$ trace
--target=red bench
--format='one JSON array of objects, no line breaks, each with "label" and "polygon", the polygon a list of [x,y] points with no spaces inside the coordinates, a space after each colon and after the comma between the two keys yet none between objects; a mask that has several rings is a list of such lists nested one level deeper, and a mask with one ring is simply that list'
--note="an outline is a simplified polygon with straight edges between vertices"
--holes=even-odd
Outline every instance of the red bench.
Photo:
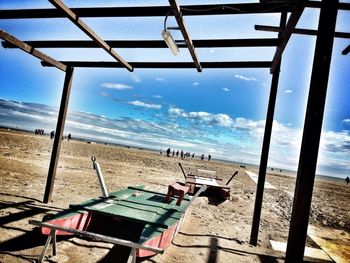
[{"label": "red bench", "polygon": [[172,196],[178,195],[178,199],[176,203],[176,205],[180,205],[183,199],[185,194],[189,191],[189,187],[176,182],[168,186],[168,192],[165,199],[165,202],[169,203]]}]

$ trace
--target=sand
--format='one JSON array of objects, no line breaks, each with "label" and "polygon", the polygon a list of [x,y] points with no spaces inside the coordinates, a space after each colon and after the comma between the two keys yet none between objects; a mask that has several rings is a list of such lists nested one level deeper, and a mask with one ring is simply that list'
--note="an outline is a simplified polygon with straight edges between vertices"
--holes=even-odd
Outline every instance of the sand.
[{"label": "sand", "polygon": [[[54,213],[68,207],[72,203],[77,203],[102,195],[95,172],[92,168],[91,155],[95,155],[101,166],[108,190],[115,191],[130,185],[144,185],[148,189],[166,193],[168,184],[184,178],[177,164],[180,160],[184,167],[193,171],[197,169],[215,170],[224,180],[228,180],[235,171],[239,172],[231,182],[232,189],[230,201],[220,202],[213,198],[205,196],[199,197],[189,209],[185,222],[173,242],[163,255],[156,255],[143,262],[283,262],[283,253],[272,251],[269,240],[287,242],[295,181],[295,176],[275,170],[268,174],[266,180],[277,189],[265,189],[258,247],[249,245],[250,234],[256,187],[255,183],[244,171],[259,172],[251,167],[242,168],[238,165],[211,160],[211,161],[188,158],[184,160],[141,149],[135,149],[98,144],[90,144],[80,141],[63,141],[52,200],[49,204],[42,203],[52,145],[53,141],[49,137],[2,129],[0,136],[0,262],[34,262],[40,253],[45,240],[33,225],[27,224],[30,219],[41,220],[44,215]],[[341,181],[321,179],[316,179],[309,223],[320,231],[327,231],[337,243],[346,249],[350,247],[350,186]],[[48,256],[45,262],[96,262],[104,259],[109,252],[110,244],[85,240],[75,237],[58,241],[58,254],[53,257]],[[307,241],[308,246],[318,247],[309,237]],[[343,258],[350,261],[350,254],[344,253]]]}]

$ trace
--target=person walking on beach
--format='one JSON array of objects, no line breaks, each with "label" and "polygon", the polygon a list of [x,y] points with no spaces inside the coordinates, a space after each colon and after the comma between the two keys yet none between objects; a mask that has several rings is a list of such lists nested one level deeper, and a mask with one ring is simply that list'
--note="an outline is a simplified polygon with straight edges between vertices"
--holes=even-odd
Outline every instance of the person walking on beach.
[{"label": "person walking on beach", "polygon": [[182,160],[183,156],[184,158],[184,153],[182,149],[180,155]]},{"label": "person walking on beach", "polygon": [[176,153],[176,157],[180,156],[179,155],[179,150],[177,150]]},{"label": "person walking on beach", "polygon": [[204,160],[204,154],[201,155],[201,160]]},{"label": "person walking on beach", "polygon": [[171,151],[169,147],[166,152],[167,153],[167,157],[170,157],[170,151]]},{"label": "person walking on beach", "polygon": [[348,185],[350,181],[350,178],[348,176],[345,180],[345,181]]},{"label": "person walking on beach", "polygon": [[208,161],[210,161],[211,157],[210,153],[208,156]]}]

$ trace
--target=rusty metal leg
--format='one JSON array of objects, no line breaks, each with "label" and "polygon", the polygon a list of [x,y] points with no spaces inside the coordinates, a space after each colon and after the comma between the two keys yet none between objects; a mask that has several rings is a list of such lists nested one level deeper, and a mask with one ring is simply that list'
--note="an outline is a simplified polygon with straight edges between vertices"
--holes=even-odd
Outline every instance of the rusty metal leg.
[{"label": "rusty metal leg", "polygon": [[52,237],[52,244],[53,256],[56,256],[57,251],[56,246],[56,230],[53,230]]},{"label": "rusty metal leg", "polygon": [[136,248],[132,248],[128,259],[127,263],[136,263]]},{"label": "rusty metal leg", "polygon": [[42,251],[40,256],[39,257],[38,262],[41,263],[42,263],[46,253],[51,241],[52,237],[55,232],[56,231],[52,229],[49,235],[48,236],[48,237]]}]

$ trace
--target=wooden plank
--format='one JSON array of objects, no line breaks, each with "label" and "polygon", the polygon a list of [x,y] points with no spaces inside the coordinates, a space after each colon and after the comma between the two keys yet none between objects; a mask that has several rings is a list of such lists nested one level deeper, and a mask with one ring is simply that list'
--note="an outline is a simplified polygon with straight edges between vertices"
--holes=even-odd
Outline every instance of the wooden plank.
[{"label": "wooden plank", "polygon": [[318,228],[308,225],[308,236],[319,246],[328,254],[328,256],[334,260],[334,262],[341,263],[345,263],[350,262],[350,233],[342,230],[333,229],[329,228]]},{"label": "wooden plank", "polygon": [[[283,32],[283,29],[279,27],[273,26],[259,25],[255,25],[255,30],[265,31],[272,32]],[[317,30],[316,30],[296,28],[291,32],[294,34],[310,35],[317,36]],[[335,32],[334,37],[339,38],[341,38],[350,39],[350,33],[342,32]]]},{"label": "wooden plank", "polygon": [[10,43],[20,49],[38,58],[55,67],[63,71],[66,71],[67,66],[60,62],[56,60],[37,50],[31,46],[25,43],[6,32],[0,29],[0,38],[4,39],[6,42]]},{"label": "wooden plank", "polygon": [[[202,62],[201,65],[204,68],[270,68],[272,64],[270,61],[239,61],[237,62]],[[194,68],[194,64],[191,62],[129,62],[135,68],[180,68],[178,69],[185,68]],[[85,61],[61,61],[69,66],[76,67],[81,67],[92,68],[90,67],[99,68],[121,68],[120,63],[114,62]],[[51,65],[43,61],[41,65],[50,67]]]},{"label": "wooden plank", "polygon": [[[305,247],[305,252],[304,257],[312,258],[314,259],[318,259],[330,262],[334,262],[333,261],[322,249],[313,248],[309,247]],[[287,244],[286,242],[282,242],[271,240],[269,240],[272,248],[274,250],[282,252],[286,252]]]},{"label": "wooden plank", "polygon": [[58,162],[61,145],[62,139],[68,107],[73,76],[74,68],[70,67],[67,67],[63,88],[61,100],[55,134],[53,146],[50,161],[49,169],[46,184],[44,197],[43,202],[48,203],[51,199],[56,173]]},{"label": "wooden plank", "polygon": [[[291,12],[293,8],[294,4],[291,3],[287,4],[269,3],[271,4],[251,3],[236,3],[230,4],[188,5],[180,6],[184,9],[182,11],[184,16],[219,15],[248,14],[271,13]],[[145,7],[99,7],[77,8],[70,9],[80,17],[145,17],[166,16],[169,10],[168,6],[149,6]],[[21,19],[44,18],[61,18],[66,16],[63,13],[56,9],[39,8],[41,9],[26,9],[4,10],[0,10],[0,19]],[[320,8],[320,2],[316,1],[308,1],[307,6],[314,8]],[[339,3],[339,10],[350,10],[350,3]]]},{"label": "wooden plank", "polygon": [[[246,14],[263,13],[268,13],[291,12],[293,5],[291,4],[271,4],[249,3],[242,3],[238,4],[225,4],[223,9],[223,4],[195,5],[189,5],[183,6],[183,15],[187,16],[210,15]],[[80,17],[153,17],[158,16],[165,17],[169,11],[169,6],[148,6],[144,7],[99,7],[77,8],[72,8],[71,10]],[[41,9],[26,9],[4,10],[0,10],[0,19],[21,19],[44,18],[58,18],[67,17],[63,13],[56,9],[50,9],[45,8]]]},{"label": "wooden plank", "polygon": [[350,51],[350,45],[346,47],[342,52],[343,55],[347,55]]},{"label": "wooden plank", "polygon": [[[250,240],[250,244],[256,246],[258,240],[260,220],[262,207],[263,197],[265,186],[266,171],[267,167],[270,145],[274,115],[276,101],[277,95],[279,78],[280,72],[281,59],[282,58],[278,59],[277,70],[273,73],[272,78],[269,97],[267,112],[266,117],[266,122],[264,132],[264,136],[262,146],[260,161],[258,181],[257,183],[253,216],[251,232]],[[287,13],[281,13],[280,22],[280,27],[283,28],[285,27],[287,18]],[[280,32],[278,35],[279,39],[283,36]]]},{"label": "wooden plank", "polygon": [[55,7],[65,13],[66,16],[77,26],[87,35],[116,60],[122,64],[125,68],[132,72],[133,70],[132,66],[129,64],[120,56],[101,38],[88,26],[70,9],[62,2],[59,0],[49,0]]},{"label": "wooden plank", "polygon": [[[276,38],[265,38],[259,39],[253,38],[255,39],[212,39],[194,40],[192,41],[195,48],[199,48],[232,47],[270,47],[277,46],[280,41]],[[35,48],[99,48],[99,46],[96,42],[88,40],[42,40],[38,41],[22,41],[28,44]],[[113,48],[168,48],[166,44],[163,40],[105,40],[106,43]],[[5,48],[17,48],[16,46],[10,43],[4,41],[1,45]],[[181,48],[187,47],[185,43],[177,43],[178,47]]]},{"label": "wooden plank", "polygon": [[305,117],[302,141],[299,160],[295,190],[293,202],[293,207],[290,224],[286,257],[286,263],[302,262],[303,257],[308,225],[309,215],[311,207],[312,195],[315,177],[323,119],[329,76],[337,14],[337,9],[339,0],[323,0],[319,18],[318,33],[315,50],[306,112]]},{"label": "wooden plank", "polygon": [[271,74],[273,74],[280,63],[280,60],[284,50],[287,44],[298,21],[302,14],[306,4],[307,0],[299,0],[296,5],[291,14],[289,18],[285,28],[281,36],[281,40],[280,44],[277,48],[273,59],[272,64],[270,71]]},{"label": "wooden plank", "polygon": [[183,36],[194,63],[196,67],[198,72],[202,72],[202,67],[199,61],[194,47],[190,36],[187,29],[179,6],[177,2],[177,0],[169,0],[169,2],[172,8],[172,11]]}]

